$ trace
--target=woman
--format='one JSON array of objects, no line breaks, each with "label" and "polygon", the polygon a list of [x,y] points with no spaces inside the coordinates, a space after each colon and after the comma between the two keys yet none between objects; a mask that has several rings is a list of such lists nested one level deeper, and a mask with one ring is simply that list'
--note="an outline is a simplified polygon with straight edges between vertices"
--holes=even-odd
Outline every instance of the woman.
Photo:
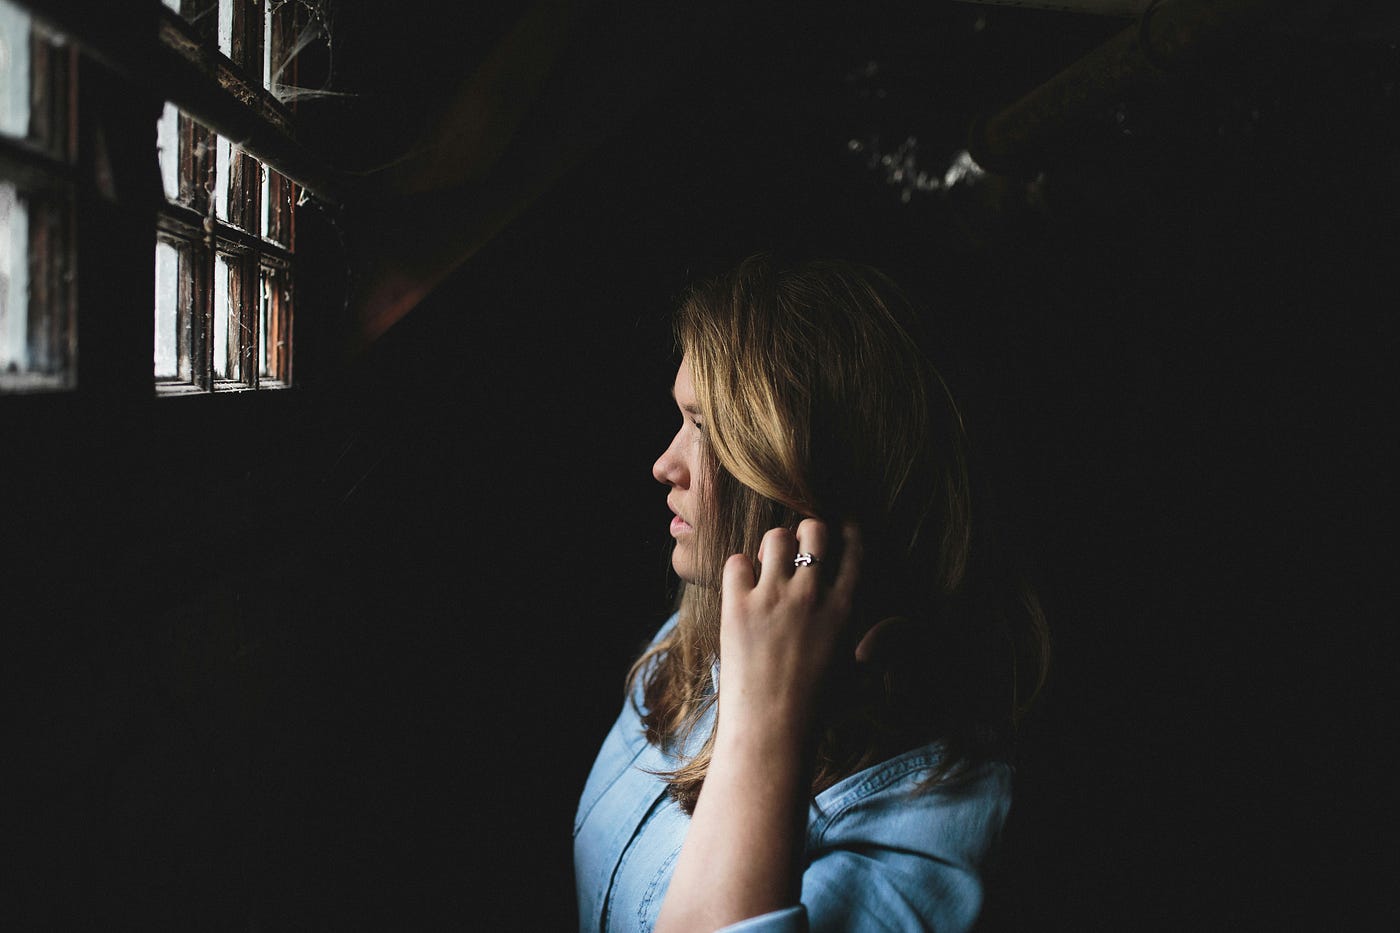
[{"label": "woman", "polygon": [[683,582],[679,608],[631,670],[628,702],[594,763],[575,822],[575,859],[581,926],[588,930],[964,930],[974,923],[982,902],[980,869],[1011,805],[1008,738],[1044,674],[1045,626],[1033,599],[1001,583],[973,527],[961,419],[940,377],[914,340],[915,318],[892,284],[875,271],[831,262],[780,270],[760,257],[693,291],[678,313],[675,330],[682,356],[673,391],[683,424],[652,470],[669,491],[674,570]]}]

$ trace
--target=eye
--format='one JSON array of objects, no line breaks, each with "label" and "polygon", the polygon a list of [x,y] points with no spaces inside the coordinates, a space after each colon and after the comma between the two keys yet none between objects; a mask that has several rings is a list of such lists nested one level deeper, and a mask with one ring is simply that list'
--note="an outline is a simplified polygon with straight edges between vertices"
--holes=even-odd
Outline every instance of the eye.
[{"label": "eye", "polygon": [[705,432],[705,428],[703,424],[697,419],[692,418],[691,422],[697,430],[703,434]]}]

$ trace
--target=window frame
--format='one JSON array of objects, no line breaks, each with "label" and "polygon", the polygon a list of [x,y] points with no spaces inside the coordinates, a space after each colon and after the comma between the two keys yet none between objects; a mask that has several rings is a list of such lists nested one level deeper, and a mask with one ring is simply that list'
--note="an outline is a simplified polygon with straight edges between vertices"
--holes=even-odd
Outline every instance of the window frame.
[{"label": "window frame", "polygon": [[[176,304],[177,375],[173,378],[155,374],[155,391],[160,396],[291,387],[294,383],[295,313],[290,307],[281,310],[291,319],[283,324],[285,352],[279,355],[277,371],[264,375],[262,365],[263,269],[276,268],[284,278],[295,280],[294,208],[297,186],[275,168],[232,143],[226,185],[226,218],[217,215],[215,191],[220,134],[184,107],[178,107],[178,197],[174,202],[164,197],[157,210],[157,239],[178,246],[179,264]],[[184,0],[179,14],[163,5],[159,12],[162,42],[181,49],[207,72],[221,77],[230,71],[242,78],[242,87],[261,93],[263,107],[274,106],[289,123],[292,115],[265,89],[264,24],[259,0],[232,0],[231,55],[225,56],[218,48],[216,0]],[[228,275],[226,339],[219,341],[216,299],[219,275]],[[263,196],[279,198],[269,210],[269,230],[262,230]],[[283,3],[278,10],[295,16],[296,6]],[[221,342],[228,348],[225,360],[215,358]],[[286,28],[269,30],[275,40],[288,34]]]},{"label": "window frame", "polygon": [[[284,43],[302,28],[288,19],[307,15],[301,4],[284,3],[272,8],[285,16],[265,25],[263,14],[270,0],[235,0],[231,57],[218,52],[217,0],[182,0],[183,14],[158,1],[131,9],[122,4],[92,6],[79,0],[11,0],[49,33],[62,37],[64,107],[42,118],[63,129],[63,153],[42,152],[18,139],[0,137],[0,178],[62,195],[55,202],[66,224],[61,286],[48,291],[60,300],[72,356],[62,385],[41,386],[110,397],[222,394],[294,386],[302,349],[297,280],[302,266],[296,255],[296,206],[314,200],[320,213],[335,212],[350,188],[345,176],[301,143],[296,131],[295,103],[283,104],[271,92],[264,74],[264,34]],[[236,140],[241,151],[230,166],[235,188],[228,218],[214,217],[203,182],[214,169],[212,146],[203,147],[204,158],[181,166],[178,201],[167,200],[157,164],[155,124],[166,101],[180,109],[179,147],[193,146],[196,134]],[[155,251],[159,241],[179,246],[177,307],[188,311],[178,331],[174,379],[155,377]],[[220,255],[234,257],[237,273],[230,291],[239,302],[233,319],[238,379],[214,377],[212,293]],[[264,190],[276,200],[263,230],[260,198]],[[296,83],[296,59],[277,76],[280,83]],[[145,213],[144,248],[135,223]],[[6,399],[23,392],[0,384]],[[138,250],[145,254],[140,269],[132,260]],[[138,320],[132,308],[137,302],[146,306]],[[150,151],[141,152],[140,140],[149,137]],[[274,47],[271,68],[280,67]]]},{"label": "window frame", "polygon": [[[77,309],[74,281],[77,173],[75,169],[77,132],[75,123],[76,57],[73,47],[62,44],[47,24],[31,14],[28,39],[29,62],[28,127],[24,137],[0,133],[0,180],[12,185],[27,211],[26,254],[28,297],[24,307],[27,367],[13,371],[0,368],[0,395],[73,389],[78,376]],[[11,5],[27,10],[21,1]]]}]

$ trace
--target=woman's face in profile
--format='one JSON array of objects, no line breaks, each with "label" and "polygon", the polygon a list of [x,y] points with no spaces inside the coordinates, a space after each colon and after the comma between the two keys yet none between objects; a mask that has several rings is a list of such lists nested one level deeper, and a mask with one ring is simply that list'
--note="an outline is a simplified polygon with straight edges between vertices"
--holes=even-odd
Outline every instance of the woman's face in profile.
[{"label": "woman's face in profile", "polygon": [[703,466],[704,424],[695,394],[687,357],[682,359],[673,388],[673,394],[681,416],[681,425],[669,445],[652,467],[654,477],[669,488],[666,502],[675,515],[669,530],[675,541],[672,557],[672,566],[679,577],[689,583],[697,583],[699,576],[699,559],[695,541],[695,525],[706,513],[708,489],[705,483]]}]

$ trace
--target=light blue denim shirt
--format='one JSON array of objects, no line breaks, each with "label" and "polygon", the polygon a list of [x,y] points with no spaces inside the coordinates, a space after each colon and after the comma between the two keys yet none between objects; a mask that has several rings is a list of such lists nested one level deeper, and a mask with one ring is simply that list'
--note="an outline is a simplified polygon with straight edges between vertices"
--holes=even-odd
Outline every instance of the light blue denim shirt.
[{"label": "light blue denim shirt", "polygon": [[[1005,820],[1011,802],[1011,768],[999,761],[982,765],[952,786],[921,792],[918,785],[941,760],[937,743],[913,749],[840,781],[817,796],[809,809],[801,903],[726,927],[727,933],[795,933],[806,930],[851,933],[928,930],[949,933],[970,929],[983,903],[980,869]],[[607,735],[586,784],[574,823],[575,871],[581,930],[599,933],[652,930],[675,865],[690,819],[666,793],[666,784],[655,774],[675,767],[678,761],[647,742],[637,713],[629,701]],[[710,729],[703,723],[695,731],[698,746]],[[656,637],[661,637],[676,622],[673,615]]]}]

